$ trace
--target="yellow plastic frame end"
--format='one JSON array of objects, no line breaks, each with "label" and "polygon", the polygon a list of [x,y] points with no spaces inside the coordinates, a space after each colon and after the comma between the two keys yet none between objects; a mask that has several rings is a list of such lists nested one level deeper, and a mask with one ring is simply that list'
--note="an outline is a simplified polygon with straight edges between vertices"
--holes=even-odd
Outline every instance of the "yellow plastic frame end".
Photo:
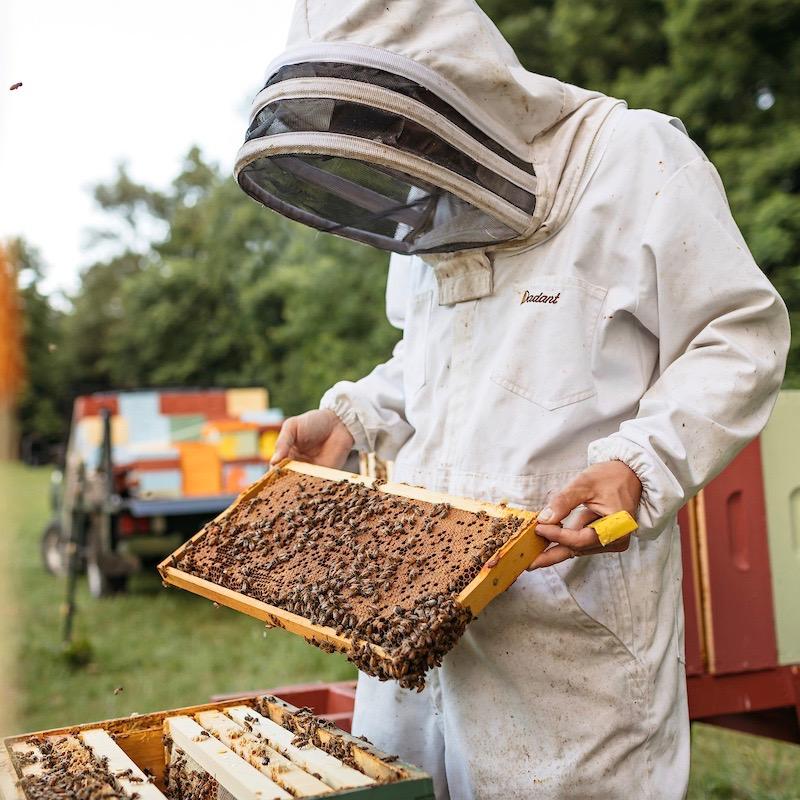
[{"label": "yellow plastic frame end", "polygon": [[638,525],[635,519],[626,511],[620,511],[601,518],[588,525],[595,530],[602,545],[606,546],[615,541],[637,530]]}]

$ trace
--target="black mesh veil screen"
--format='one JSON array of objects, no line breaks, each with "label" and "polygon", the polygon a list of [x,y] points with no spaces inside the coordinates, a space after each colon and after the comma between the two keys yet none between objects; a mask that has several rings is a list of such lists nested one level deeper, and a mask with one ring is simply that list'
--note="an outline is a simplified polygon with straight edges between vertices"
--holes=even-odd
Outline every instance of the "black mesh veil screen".
[{"label": "black mesh veil screen", "polygon": [[447,251],[506,241],[519,235],[515,231],[452,194],[392,171],[352,159],[314,155],[260,157],[241,170],[238,181],[246,192],[267,206],[291,218],[324,231],[341,234],[386,250],[408,254],[424,252]]}]

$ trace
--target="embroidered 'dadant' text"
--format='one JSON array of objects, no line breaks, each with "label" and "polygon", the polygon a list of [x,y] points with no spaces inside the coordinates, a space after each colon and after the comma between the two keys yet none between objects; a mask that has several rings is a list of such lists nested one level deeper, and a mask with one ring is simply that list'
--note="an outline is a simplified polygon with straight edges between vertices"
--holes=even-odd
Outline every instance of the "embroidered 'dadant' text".
[{"label": "embroidered 'dadant' text", "polygon": [[539,293],[534,295],[525,290],[522,296],[521,303],[519,304],[530,303],[542,303],[557,304],[560,297],[560,292],[554,295],[550,295],[543,293]]}]

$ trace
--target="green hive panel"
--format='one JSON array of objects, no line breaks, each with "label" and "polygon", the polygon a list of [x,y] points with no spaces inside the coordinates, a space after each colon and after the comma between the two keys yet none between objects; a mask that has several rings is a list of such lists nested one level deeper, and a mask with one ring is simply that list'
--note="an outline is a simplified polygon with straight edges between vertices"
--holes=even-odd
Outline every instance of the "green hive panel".
[{"label": "green hive panel", "polygon": [[170,415],[169,419],[170,433],[172,442],[190,441],[199,441],[202,437],[202,428],[206,418],[201,415]]},{"label": "green hive panel", "polygon": [[800,663],[800,390],[787,390],[780,393],[778,401],[768,424],[761,437],[761,444],[775,615],[779,664]]},{"label": "green hive panel", "polygon": [[415,780],[408,780],[361,789],[348,790],[346,796],[355,800],[435,800],[432,781],[429,777]]}]

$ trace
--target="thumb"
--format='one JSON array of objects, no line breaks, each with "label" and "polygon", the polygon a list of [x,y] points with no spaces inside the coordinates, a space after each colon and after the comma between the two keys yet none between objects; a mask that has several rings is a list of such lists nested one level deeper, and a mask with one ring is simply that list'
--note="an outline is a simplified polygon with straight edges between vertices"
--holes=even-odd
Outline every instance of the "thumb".
[{"label": "thumb", "polygon": [[538,515],[537,522],[544,524],[558,524],[563,520],[578,506],[590,499],[591,493],[588,486],[581,481],[576,480],[561,490],[550,496],[546,505]]},{"label": "thumb", "polygon": [[296,440],[296,418],[292,417],[284,422],[281,428],[270,463],[274,465],[283,459],[289,456],[291,449],[294,445]]}]

